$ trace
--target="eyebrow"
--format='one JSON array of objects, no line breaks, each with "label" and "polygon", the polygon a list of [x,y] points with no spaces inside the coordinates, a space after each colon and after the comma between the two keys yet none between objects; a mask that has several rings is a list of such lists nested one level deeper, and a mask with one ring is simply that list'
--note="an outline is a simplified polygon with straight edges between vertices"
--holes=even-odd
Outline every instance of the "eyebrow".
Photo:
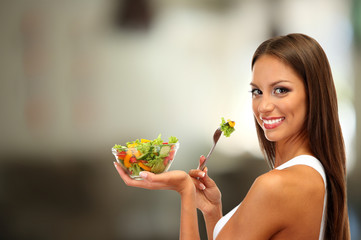
[{"label": "eyebrow", "polygon": [[[271,84],[270,86],[272,87],[278,84],[286,82],[286,83],[289,82],[287,83],[291,82],[287,80],[279,80],[277,81],[276,81],[272,83]],[[251,82],[250,85],[255,87],[259,87],[257,85]]]}]

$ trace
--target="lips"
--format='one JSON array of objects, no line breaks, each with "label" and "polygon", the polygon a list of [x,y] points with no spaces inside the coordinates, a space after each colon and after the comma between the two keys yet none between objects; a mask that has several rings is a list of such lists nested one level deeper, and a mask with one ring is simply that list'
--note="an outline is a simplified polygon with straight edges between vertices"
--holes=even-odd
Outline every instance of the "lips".
[{"label": "lips", "polygon": [[273,129],[277,127],[282,124],[285,118],[283,117],[272,117],[262,118],[261,116],[261,119],[263,123],[264,128],[267,129]]}]

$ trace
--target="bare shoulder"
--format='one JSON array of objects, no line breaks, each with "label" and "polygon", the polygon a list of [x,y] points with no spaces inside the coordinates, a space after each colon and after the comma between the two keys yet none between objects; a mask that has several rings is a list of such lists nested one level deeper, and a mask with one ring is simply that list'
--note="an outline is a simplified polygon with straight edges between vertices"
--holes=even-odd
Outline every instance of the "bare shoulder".
[{"label": "bare shoulder", "polygon": [[278,207],[278,203],[283,202],[283,200],[287,199],[288,191],[284,190],[288,188],[289,182],[292,179],[287,175],[278,171],[273,170],[260,176],[255,180],[248,193],[244,201],[245,202],[251,201],[252,202],[256,202],[264,206],[268,206],[273,208]]},{"label": "bare shoulder", "polygon": [[272,237],[275,239],[289,239],[293,236],[311,232],[311,234],[317,234],[318,223],[321,222],[324,187],[322,177],[313,169],[306,166],[295,166],[282,170],[273,170],[258,177],[255,181],[238,209],[233,216],[225,226],[223,231],[220,233],[221,239],[232,239],[236,236],[240,239],[269,239]]},{"label": "bare shoulder", "polygon": [[279,216],[278,220],[279,228],[283,229],[292,226],[304,226],[306,229],[308,224],[312,222],[310,219],[317,219],[322,216],[322,211],[325,188],[323,180],[320,174],[312,168],[304,165],[297,165],[281,170],[273,170],[257,178],[250,190],[248,196],[250,201],[258,203],[261,208],[264,212],[269,213],[271,217]]},{"label": "bare shoulder", "polygon": [[307,229],[312,229],[311,223],[317,222],[322,215],[322,209],[325,190],[324,184],[322,178],[318,172],[312,168],[304,165],[298,165],[282,170],[274,170],[262,175],[256,179],[248,194],[244,200],[248,206],[252,205],[260,211],[267,221],[274,223],[274,231],[289,231],[295,227]]},{"label": "bare shoulder", "polygon": [[267,197],[271,200],[279,201],[288,199],[288,201],[294,199],[296,204],[303,200],[310,200],[310,198],[319,198],[323,199],[323,197],[325,190],[325,186],[323,180],[321,176],[317,171],[310,167],[305,165],[297,165],[281,170],[273,170],[258,177],[255,181],[251,189],[252,192],[256,194],[261,194]]}]

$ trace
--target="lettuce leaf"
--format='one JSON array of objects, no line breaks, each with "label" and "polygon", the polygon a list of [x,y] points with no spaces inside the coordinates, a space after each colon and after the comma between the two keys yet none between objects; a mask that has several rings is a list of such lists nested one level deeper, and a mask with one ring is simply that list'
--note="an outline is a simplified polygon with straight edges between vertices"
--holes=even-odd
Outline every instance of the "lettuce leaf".
[{"label": "lettuce leaf", "polygon": [[151,141],[153,145],[159,145],[163,143],[163,140],[161,138],[161,134],[159,134],[157,138],[152,141]]},{"label": "lettuce leaf", "polygon": [[138,164],[134,163],[127,169],[132,172],[132,175],[139,175],[139,173],[141,170]]},{"label": "lettuce leaf", "polygon": [[170,137],[169,138],[168,144],[169,143],[177,143],[178,141],[178,139],[176,137],[172,136]]},{"label": "lettuce leaf", "polygon": [[113,148],[117,149],[119,152],[124,151],[126,151],[126,147],[121,145],[115,144]]},{"label": "lettuce leaf", "polygon": [[224,136],[229,137],[230,137],[230,136],[235,130],[235,128],[230,126],[229,127],[228,121],[227,123],[223,117],[222,116],[222,121],[220,125],[222,131],[224,135]]},{"label": "lettuce leaf", "polygon": [[166,167],[167,166],[164,166],[163,160],[164,158],[157,156],[156,158],[148,161],[149,162],[145,164],[150,167],[151,167],[151,172],[156,173],[160,173],[164,171]]}]

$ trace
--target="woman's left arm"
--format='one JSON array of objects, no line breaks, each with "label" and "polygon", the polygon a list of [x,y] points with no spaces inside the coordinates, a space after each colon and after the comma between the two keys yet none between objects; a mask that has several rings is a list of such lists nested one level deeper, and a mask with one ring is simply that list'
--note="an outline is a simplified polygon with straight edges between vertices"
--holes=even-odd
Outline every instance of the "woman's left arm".
[{"label": "woman's left arm", "polygon": [[155,190],[156,189],[164,189],[177,191],[180,195],[181,199],[181,209],[180,232],[180,240],[196,239],[200,239],[198,227],[197,211],[196,204],[196,191],[195,187],[191,178],[186,172],[180,171],[170,171],[165,173],[159,174],[154,174],[150,172],[141,172],[140,174],[143,180],[135,180],[129,177],[118,163],[114,162],[114,164],[120,176],[124,180],[125,184],[129,186]]}]

